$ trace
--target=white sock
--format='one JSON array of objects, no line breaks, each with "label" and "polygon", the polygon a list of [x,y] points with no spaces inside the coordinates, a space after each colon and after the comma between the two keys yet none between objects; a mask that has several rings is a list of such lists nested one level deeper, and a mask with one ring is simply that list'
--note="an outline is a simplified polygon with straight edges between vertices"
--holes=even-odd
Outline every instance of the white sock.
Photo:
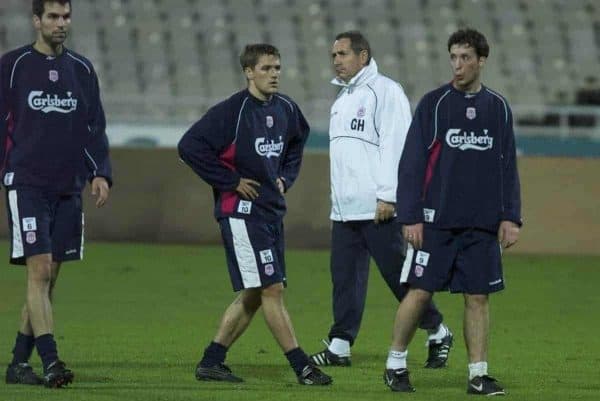
[{"label": "white sock", "polygon": [[431,341],[441,341],[446,336],[450,333],[450,331],[447,326],[446,327],[443,323],[438,326],[437,330],[433,330],[429,331],[428,329],[429,336],[428,337],[428,342]]},{"label": "white sock", "polygon": [[488,374],[488,366],[487,362],[478,362],[474,363],[470,363],[468,364],[469,374],[469,380],[471,380],[475,377],[480,376],[484,376]]},{"label": "white sock", "polygon": [[404,351],[405,352],[399,351],[389,350],[388,357],[386,363],[386,369],[399,369],[407,367],[406,361],[408,350]]},{"label": "white sock", "polygon": [[343,357],[347,357],[351,356],[350,345],[349,341],[337,338],[333,338],[331,342],[328,347],[329,351],[339,356]]}]

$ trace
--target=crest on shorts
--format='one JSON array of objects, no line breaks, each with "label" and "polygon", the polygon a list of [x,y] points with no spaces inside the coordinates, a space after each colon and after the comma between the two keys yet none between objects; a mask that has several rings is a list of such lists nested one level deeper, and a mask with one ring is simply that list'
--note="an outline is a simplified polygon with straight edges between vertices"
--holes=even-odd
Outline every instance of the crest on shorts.
[{"label": "crest on shorts", "polygon": [[424,267],[420,265],[416,265],[415,268],[415,276],[418,277],[422,277],[422,276],[424,272]]},{"label": "crest on shorts", "polygon": [[36,232],[34,231],[30,231],[26,233],[26,241],[28,244],[32,244],[36,242]]},{"label": "crest on shorts", "polygon": [[362,106],[358,109],[357,113],[357,117],[360,118],[364,117],[366,113],[366,110],[364,106]]},{"label": "crest on shorts", "polygon": [[56,70],[49,70],[49,80],[52,82],[57,82],[59,78],[58,71]]},{"label": "crest on shorts", "polygon": [[274,274],[274,268],[273,264],[266,264],[264,267],[265,274],[268,276],[270,276]]},{"label": "crest on shorts", "polygon": [[476,111],[475,107],[467,107],[466,110],[466,117],[471,120],[475,119],[476,117]]},{"label": "crest on shorts", "polygon": [[267,117],[266,115],[266,125],[268,128],[272,128],[274,124],[274,121],[272,116],[268,115]]}]

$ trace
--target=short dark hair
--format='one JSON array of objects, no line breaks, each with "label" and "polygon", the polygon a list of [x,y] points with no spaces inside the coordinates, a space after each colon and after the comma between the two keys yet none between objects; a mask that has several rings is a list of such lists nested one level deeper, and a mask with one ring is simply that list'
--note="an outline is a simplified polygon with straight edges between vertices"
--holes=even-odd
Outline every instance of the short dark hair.
[{"label": "short dark hair", "polygon": [[273,45],[262,43],[257,44],[250,44],[246,45],[240,57],[240,64],[243,70],[247,67],[254,68],[258,63],[259,58],[264,55],[271,55],[280,58],[280,54],[278,49]]},{"label": "short dark hair", "polygon": [[469,28],[464,28],[466,29],[461,29],[455,32],[449,37],[447,46],[449,51],[452,46],[456,44],[461,45],[466,45],[474,48],[476,53],[478,57],[488,57],[489,53],[489,46],[486,38],[483,34],[476,30]]},{"label": "short dark hair", "polygon": [[366,64],[369,64],[371,59],[372,54],[369,42],[363,34],[359,31],[355,30],[351,30],[340,33],[336,35],[335,40],[339,40],[345,38],[350,40],[350,46],[354,53],[358,55],[361,51],[366,50],[368,55]]},{"label": "short dark hair", "polygon": [[71,1],[69,0],[32,0],[32,13],[40,18],[41,18],[44,12],[45,8],[45,3],[50,3],[55,2],[64,5],[68,3],[71,7]]}]

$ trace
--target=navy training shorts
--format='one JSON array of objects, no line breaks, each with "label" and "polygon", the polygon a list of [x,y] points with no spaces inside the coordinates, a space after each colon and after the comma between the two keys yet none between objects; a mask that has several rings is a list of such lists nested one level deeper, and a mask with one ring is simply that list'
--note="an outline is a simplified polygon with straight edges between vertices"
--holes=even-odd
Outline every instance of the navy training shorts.
[{"label": "navy training shorts", "polygon": [[433,292],[449,289],[453,293],[481,294],[487,294],[504,290],[504,282],[501,258],[501,249],[496,233],[473,228],[465,229],[448,229],[444,230],[432,228],[425,225],[422,249],[415,251],[409,243],[409,246],[401,277],[401,282],[408,282],[411,287]]},{"label": "navy training shorts", "polygon": [[82,259],[84,242],[84,216],[82,210],[82,202],[80,194],[61,195],[34,188],[17,188],[7,190],[7,211],[11,245],[10,264],[25,265],[27,257],[51,253],[53,262],[61,262]]},{"label": "navy training shorts", "polygon": [[273,284],[281,282],[285,285],[286,281],[284,253],[284,235],[282,223],[268,223],[229,217],[219,220],[231,282],[234,291],[250,288],[266,288]]}]

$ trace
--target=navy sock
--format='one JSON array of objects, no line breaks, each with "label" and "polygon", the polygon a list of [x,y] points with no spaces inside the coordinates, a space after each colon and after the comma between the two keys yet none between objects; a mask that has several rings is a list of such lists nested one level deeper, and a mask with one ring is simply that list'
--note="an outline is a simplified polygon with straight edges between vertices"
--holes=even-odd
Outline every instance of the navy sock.
[{"label": "navy sock", "polygon": [[52,334],[46,334],[41,336],[40,336],[35,339],[35,345],[37,349],[39,355],[42,360],[44,371],[52,363],[58,360],[58,355],[56,343]]},{"label": "navy sock", "polygon": [[12,352],[13,354],[13,358],[11,364],[26,363],[28,362],[35,346],[35,340],[33,335],[25,335],[19,331],[16,338],[14,347]]},{"label": "navy sock", "polygon": [[211,367],[222,363],[225,361],[226,355],[228,348],[221,344],[217,343],[213,341],[209,345],[205,350],[202,360],[200,362],[200,366],[205,367]]},{"label": "navy sock", "polygon": [[288,351],[285,355],[289,362],[296,375],[300,375],[305,367],[309,364],[309,359],[305,352],[299,347]]}]

